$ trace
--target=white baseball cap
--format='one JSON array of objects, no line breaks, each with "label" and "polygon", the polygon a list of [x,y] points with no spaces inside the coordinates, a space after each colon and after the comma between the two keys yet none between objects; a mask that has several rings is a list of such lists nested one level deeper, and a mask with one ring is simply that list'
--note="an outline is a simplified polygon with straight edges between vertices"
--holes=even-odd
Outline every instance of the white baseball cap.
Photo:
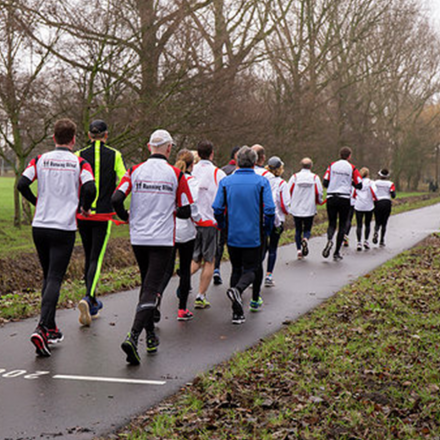
[{"label": "white baseball cap", "polygon": [[174,145],[174,143],[173,139],[168,131],[161,129],[157,129],[159,130],[154,131],[150,137],[150,139],[148,145],[151,147],[159,147],[170,143]]}]

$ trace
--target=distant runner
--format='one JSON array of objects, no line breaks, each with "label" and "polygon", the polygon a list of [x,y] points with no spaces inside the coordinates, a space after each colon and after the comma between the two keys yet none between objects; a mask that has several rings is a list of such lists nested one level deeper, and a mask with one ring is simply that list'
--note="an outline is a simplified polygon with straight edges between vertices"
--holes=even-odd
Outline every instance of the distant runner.
[{"label": "distant runner", "polygon": [[[147,161],[133,167],[125,174],[112,198],[113,205],[119,217],[123,220],[129,220],[131,244],[140,270],[142,282],[139,299],[132,327],[121,347],[127,356],[127,362],[133,365],[139,365],[138,340],[144,328],[147,333],[147,353],[156,353],[159,342],[154,327],[154,312],[158,301],[158,297],[165,270],[173,253],[175,229],[175,216],[186,219],[190,218],[192,198],[187,182],[182,171],[170,165],[167,160],[175,143],[167,130],[157,130],[151,135],[148,146],[152,154]],[[124,208],[124,200],[131,193],[130,212]]]},{"label": "distant runner", "polygon": [[376,199],[376,186],[374,182],[369,179],[369,168],[364,167],[359,171],[362,178],[362,189],[355,192],[355,208],[357,228],[356,227],[357,243],[357,251],[362,251],[362,233],[363,221],[365,224],[364,239],[363,246],[365,250],[369,250],[370,246],[368,241],[371,228],[371,223],[374,207],[374,202]]},{"label": "distant runner", "polygon": [[[261,263],[261,239],[263,235],[268,235],[272,229],[275,211],[270,185],[268,181],[255,173],[253,167],[256,161],[256,153],[248,147],[242,147],[239,151],[237,159],[239,167],[236,172],[221,181],[213,206],[214,212],[219,226],[222,230],[228,223],[227,243],[232,267],[230,286],[226,293],[232,304],[232,323],[238,325],[246,322],[243,308],[242,293],[255,280],[255,273]],[[255,295],[255,289],[250,304],[250,311],[258,312],[263,302],[259,292]]]},{"label": "distant runner", "polygon": [[[68,119],[62,119],[55,122],[54,131],[55,150],[38,156],[30,162],[18,183],[18,189],[25,198],[36,207],[35,213],[32,224],[32,234],[44,275],[40,319],[37,327],[31,336],[31,341],[34,345],[39,356],[51,356],[50,344],[61,342],[64,336],[57,326],[55,317],[61,284],[69,263],[75,242],[76,220],[76,213],[81,199],[80,211],[86,216],[90,214],[90,207],[96,195],[96,188],[93,174],[90,164],[80,157],[75,156],[72,151],[75,144],[76,127],[75,123]],[[31,183],[38,178],[38,200],[30,188]]]},{"label": "distant runner", "polygon": [[120,152],[106,145],[108,134],[107,124],[101,120],[95,120],[90,124],[88,136],[91,141],[90,145],[75,154],[88,161],[91,166],[96,179],[97,195],[92,204],[90,216],[85,217],[79,212],[78,217],[78,227],[82,240],[85,256],[85,268],[86,296],[79,302],[78,307],[80,312],[79,323],[85,326],[89,326],[93,319],[99,315],[99,311],[103,306],[102,302],[96,298],[96,290],[100,275],[105,252],[110,235],[114,211],[111,204],[111,198],[116,188],[117,184],[122,178],[126,171]]},{"label": "distant runner", "polygon": [[373,238],[373,243],[377,245],[380,231],[380,246],[385,248],[385,237],[388,220],[391,213],[392,203],[391,199],[396,198],[396,192],[394,183],[389,180],[390,173],[388,169],[384,168],[379,171],[379,180],[375,180],[377,201],[375,203],[374,216],[375,214],[375,226]]},{"label": "distant runner", "polygon": [[319,176],[311,172],[313,163],[311,159],[307,157],[301,160],[301,171],[292,175],[288,183],[288,186],[291,196],[289,211],[293,216],[295,225],[295,239],[297,250],[297,258],[301,260],[309,254],[309,241],[314,218],[317,212],[317,205],[322,204],[323,190]]},{"label": "distant runner", "polygon": [[222,170],[218,168],[212,163],[214,156],[214,145],[209,141],[202,141],[198,144],[197,151],[201,160],[195,165],[192,174],[197,180],[199,185],[198,198],[198,209],[201,219],[197,225],[197,233],[191,271],[194,275],[201,267],[201,272],[199,286],[199,291],[195,300],[194,307],[200,309],[210,307],[210,304],[206,297],[207,291],[213,276],[217,246],[217,236],[218,232],[212,206],[220,182],[226,175]]},{"label": "distant runner", "polygon": [[357,169],[349,162],[352,152],[349,147],[343,147],[340,151],[340,159],[329,166],[324,176],[323,184],[327,189],[327,210],[329,223],[327,233],[328,241],[322,253],[324,259],[329,256],[333,243],[333,237],[336,231],[339,217],[338,231],[335,251],[333,257],[335,261],[343,260],[340,251],[342,245],[346,229],[347,219],[350,208],[350,198],[352,185],[359,190],[362,188],[362,179]]},{"label": "distant runner", "polygon": [[288,212],[288,208],[290,204],[290,196],[287,184],[283,178],[281,177],[284,172],[284,164],[279,157],[273,156],[268,161],[267,169],[273,177],[271,181],[271,189],[274,203],[276,208],[275,213],[274,227],[271,232],[268,242],[268,253],[267,270],[264,285],[267,287],[271,287],[275,285],[273,278],[273,273],[277,256],[277,250],[280,238],[284,228],[285,217]]}]

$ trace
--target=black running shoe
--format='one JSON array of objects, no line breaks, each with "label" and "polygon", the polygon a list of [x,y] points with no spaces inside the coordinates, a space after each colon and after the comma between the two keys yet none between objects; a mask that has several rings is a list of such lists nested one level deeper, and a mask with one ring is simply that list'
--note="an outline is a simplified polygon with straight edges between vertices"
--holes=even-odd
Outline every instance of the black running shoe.
[{"label": "black running shoe", "polygon": [[374,231],[374,232],[372,240],[373,244],[378,244],[378,231]]},{"label": "black running shoe", "polygon": [[219,269],[215,269],[214,272],[213,277],[213,281],[214,285],[219,285],[223,284],[223,283]]},{"label": "black running shoe", "polygon": [[301,243],[302,249],[301,248],[302,254],[302,256],[306,257],[309,253],[308,244],[308,240],[304,238]]},{"label": "black running shoe", "polygon": [[148,354],[152,354],[156,353],[160,342],[154,331],[150,331],[152,332],[147,332],[147,352]]},{"label": "black running shoe", "polygon": [[129,364],[134,365],[140,365],[140,359],[137,348],[138,338],[139,335],[135,335],[130,332],[127,336],[123,343],[121,345],[121,349],[127,354],[126,360]]},{"label": "black running shoe", "polygon": [[380,247],[386,247],[386,245],[384,241],[385,240],[381,240],[379,244]]},{"label": "black running shoe", "polygon": [[333,245],[333,242],[330,240],[329,240],[326,245],[323,251],[322,250],[322,255],[324,258],[328,258],[330,254],[331,249]]},{"label": "black running shoe", "polygon": [[227,295],[230,300],[231,300],[232,304],[232,308],[235,315],[242,316],[244,315],[243,309],[243,305],[241,295],[238,289],[234,287],[227,290]]},{"label": "black running shoe", "polygon": [[241,315],[239,314],[233,313],[232,322],[232,324],[236,325],[240,325],[244,323],[245,321],[245,317],[242,313]]},{"label": "black running shoe", "polygon": [[56,327],[55,329],[50,329],[47,331],[47,335],[48,343],[51,344],[55,344],[59,343],[63,341],[64,337],[63,333]]},{"label": "black running shoe", "polygon": [[46,357],[51,356],[51,351],[49,347],[49,344],[47,336],[47,330],[43,326],[39,325],[32,334],[30,339],[36,348],[36,354],[40,356]]},{"label": "black running shoe", "polygon": [[340,253],[335,253],[333,256],[333,260],[336,261],[341,261],[343,259],[342,255],[338,254]]}]

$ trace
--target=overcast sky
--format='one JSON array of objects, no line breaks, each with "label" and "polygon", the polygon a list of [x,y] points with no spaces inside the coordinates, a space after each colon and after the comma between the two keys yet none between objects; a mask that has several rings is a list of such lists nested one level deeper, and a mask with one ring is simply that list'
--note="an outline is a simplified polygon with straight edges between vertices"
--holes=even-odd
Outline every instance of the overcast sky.
[{"label": "overcast sky", "polygon": [[435,23],[435,24],[439,26],[439,32],[440,30],[440,0],[421,0],[422,6],[423,7],[427,7],[428,11],[432,12],[431,13],[432,18]]}]

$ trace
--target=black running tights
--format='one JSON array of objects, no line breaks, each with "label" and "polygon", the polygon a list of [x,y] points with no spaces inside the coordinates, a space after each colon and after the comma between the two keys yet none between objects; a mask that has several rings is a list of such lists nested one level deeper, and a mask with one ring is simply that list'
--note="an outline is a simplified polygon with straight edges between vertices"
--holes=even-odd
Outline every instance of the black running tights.
[{"label": "black running tights", "polygon": [[[240,294],[251,284],[255,282],[256,272],[261,264],[261,247],[251,248],[245,248],[233,247],[228,245],[228,248],[232,269],[230,281],[230,287],[236,287],[240,292]],[[259,290],[253,292],[253,300],[257,301],[259,297]]]},{"label": "black running tights", "polygon": [[389,217],[391,213],[391,207],[392,205],[391,200],[384,199],[386,200],[380,200],[375,203],[374,216],[375,214],[375,232],[379,232],[380,229],[380,241],[383,243],[386,232],[387,224]]},{"label": "black running tights", "polygon": [[168,266],[165,271],[163,280],[159,289],[159,292],[162,296],[174,272],[176,256],[177,250],[179,253],[179,270],[180,274],[179,289],[179,309],[186,310],[188,297],[191,286],[191,264],[195,243],[195,239],[184,243],[175,243]]},{"label": "black running tights", "polygon": [[69,231],[47,228],[34,227],[32,230],[33,238],[43,272],[43,281],[40,324],[48,329],[56,329],[55,317],[57,304],[59,297],[61,284],[67,269],[73,249],[75,240],[75,231]]},{"label": "black running tights", "polygon": [[154,322],[153,320],[154,310],[157,304],[161,283],[165,274],[165,270],[168,266],[173,250],[173,246],[152,246],[132,245],[133,250],[140,270],[142,284],[140,289],[139,302],[137,306],[134,322],[132,328],[132,332],[137,334],[141,333],[144,328],[148,331],[154,330]]},{"label": "black running tights", "polygon": [[[338,225],[338,231],[336,243],[335,254],[339,253],[340,249],[341,248],[346,230],[347,220],[349,214],[350,206],[350,199],[336,196],[333,196],[327,199],[328,226],[327,235],[329,241],[332,240],[335,233]],[[339,218],[339,225],[338,222],[338,216]]]},{"label": "black running tights", "polygon": [[368,241],[370,235],[371,227],[371,222],[373,214],[373,210],[369,211],[359,211],[355,210],[356,216],[356,220],[357,226],[356,230],[357,240],[359,242],[361,242],[362,238],[362,232],[363,222],[365,222],[365,227],[364,236],[366,241]]}]

